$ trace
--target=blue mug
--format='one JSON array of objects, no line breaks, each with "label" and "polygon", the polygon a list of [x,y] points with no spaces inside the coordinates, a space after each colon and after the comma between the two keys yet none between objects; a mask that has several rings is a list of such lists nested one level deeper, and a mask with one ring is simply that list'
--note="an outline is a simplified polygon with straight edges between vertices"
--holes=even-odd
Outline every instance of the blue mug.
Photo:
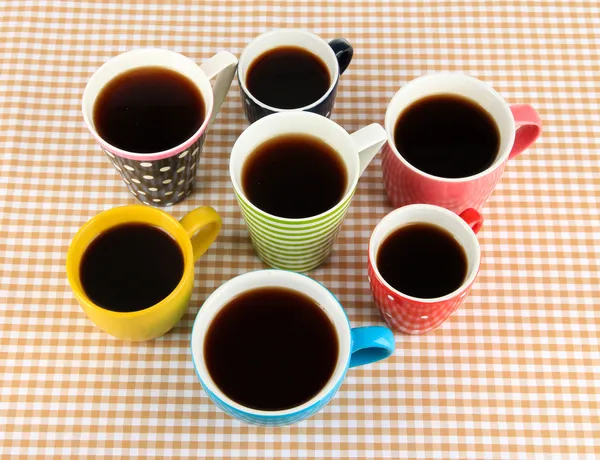
[{"label": "blue mug", "polygon": [[[297,110],[313,112],[326,117],[330,116],[335,100],[340,75],[344,72],[351,62],[354,50],[348,41],[342,38],[337,38],[327,42],[315,34],[299,29],[278,29],[260,35],[247,45],[240,57],[237,72],[244,112],[249,122],[253,123],[259,119],[274,113]],[[327,91],[316,101],[306,106],[293,109],[285,109],[271,106],[259,100],[249,91],[246,83],[248,70],[255,59],[267,51],[277,48],[290,46],[303,48],[320,58],[327,67],[330,75],[330,85]],[[289,91],[294,91],[294,87],[290,87]]]},{"label": "blue mug", "polygon": [[[351,328],[346,313],[334,295],[321,284],[302,274],[280,270],[260,270],[241,275],[226,282],[211,294],[200,309],[195,320],[191,337],[191,351],[193,363],[203,389],[214,403],[223,411],[236,419],[250,424],[266,426],[283,426],[298,423],[312,416],[326,405],[333,397],[340,387],[349,368],[368,364],[385,359],[394,353],[395,343],[392,331],[385,327],[375,326]],[[330,379],[318,393],[308,401],[290,409],[273,411],[252,409],[236,402],[219,389],[212,379],[206,365],[204,353],[204,340],[209,326],[220,310],[233,299],[248,291],[266,287],[275,287],[286,288],[297,291],[312,298],[325,311],[336,330],[339,342],[337,363]]]}]

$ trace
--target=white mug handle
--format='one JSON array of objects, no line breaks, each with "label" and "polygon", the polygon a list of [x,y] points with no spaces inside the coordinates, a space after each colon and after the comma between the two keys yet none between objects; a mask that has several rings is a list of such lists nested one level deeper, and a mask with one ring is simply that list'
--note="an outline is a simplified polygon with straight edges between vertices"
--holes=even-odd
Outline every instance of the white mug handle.
[{"label": "white mug handle", "polygon": [[374,157],[387,140],[387,134],[384,128],[380,124],[373,123],[355,132],[350,135],[358,150],[360,165],[360,170],[359,175],[361,175]]},{"label": "white mug handle", "polygon": [[218,53],[199,66],[209,80],[217,76],[213,89],[213,110],[207,128],[211,126],[217,115],[231,85],[237,66],[237,58],[232,54],[226,51]]}]

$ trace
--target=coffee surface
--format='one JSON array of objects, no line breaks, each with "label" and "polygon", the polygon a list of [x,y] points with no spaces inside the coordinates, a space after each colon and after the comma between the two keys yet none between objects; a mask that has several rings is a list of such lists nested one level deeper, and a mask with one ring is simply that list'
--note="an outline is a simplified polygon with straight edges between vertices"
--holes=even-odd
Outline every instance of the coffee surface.
[{"label": "coffee surface", "polygon": [[132,153],[152,153],[164,151],[177,146],[189,139],[203,124],[206,114],[205,102],[197,86],[185,76],[175,71],[161,67],[140,67],[125,72],[117,76],[102,89],[94,104],[94,126],[101,138],[113,146]]},{"label": "coffee surface", "polygon": [[168,296],[175,288],[183,276],[184,264],[183,254],[178,244],[171,236],[161,229],[144,223],[130,223],[116,226],[102,233],[92,241],[85,251],[80,264],[80,280],[85,293],[97,306],[117,312],[130,312],[144,309],[153,306]]},{"label": "coffee surface", "polygon": [[246,84],[249,92],[261,102],[274,108],[287,109],[292,109],[304,107],[317,101],[327,92],[331,84],[329,71],[325,63],[318,56],[303,48],[291,46],[285,46],[269,50],[257,57],[250,65],[247,72]]},{"label": "coffee surface", "polygon": [[248,291],[231,300],[214,318],[207,331],[204,343],[204,355],[210,376],[223,393],[236,402],[250,408],[272,411],[295,407],[311,399],[328,383],[337,365],[339,344],[336,331],[329,317],[313,299],[297,291],[276,287],[266,287]]},{"label": "coffee surface", "polygon": [[499,153],[500,141],[500,134],[498,126],[490,114],[474,101],[458,95],[442,94],[425,97],[416,101],[405,109],[400,115],[395,125],[394,140],[397,150],[404,159],[419,170],[432,175],[445,178],[459,178],[468,177],[484,171],[491,166]]},{"label": "coffee surface", "polygon": [[300,134],[289,134],[280,136],[267,141],[257,147],[246,159],[242,172],[242,187],[247,198],[260,209],[275,216],[287,218],[303,218],[315,216],[331,209],[340,201],[346,192],[347,182],[347,174],[345,165],[339,154],[330,146],[316,137]]},{"label": "coffee surface", "polygon": [[401,293],[415,297],[426,299],[440,297],[448,294],[459,288],[465,280],[468,266],[467,256],[461,244],[446,230],[436,225],[425,223],[416,223],[407,225],[396,230],[387,237],[380,246],[377,255],[377,267],[379,272],[388,284]]}]

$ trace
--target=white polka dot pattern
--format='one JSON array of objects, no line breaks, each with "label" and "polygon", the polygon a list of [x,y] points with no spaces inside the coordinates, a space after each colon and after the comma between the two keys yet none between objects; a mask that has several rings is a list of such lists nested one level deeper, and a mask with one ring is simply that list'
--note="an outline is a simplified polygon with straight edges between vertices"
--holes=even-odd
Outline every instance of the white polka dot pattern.
[{"label": "white polka dot pattern", "polygon": [[[191,147],[166,159],[149,161],[140,161],[124,158],[104,150],[114,167],[128,186],[129,191],[141,201],[146,204],[153,204],[159,206],[170,206],[180,201],[192,192],[195,182],[197,167],[205,135],[204,133]],[[166,197],[170,196],[176,197],[167,203]]]},{"label": "white polka dot pattern", "polygon": [[392,328],[406,334],[421,334],[435,329],[445,322],[460,306],[471,289],[472,283],[460,294],[444,301],[428,303],[414,301],[400,295],[392,296],[388,287],[382,283],[375,272],[373,261],[369,260],[369,281],[373,298],[377,307],[386,323]]}]

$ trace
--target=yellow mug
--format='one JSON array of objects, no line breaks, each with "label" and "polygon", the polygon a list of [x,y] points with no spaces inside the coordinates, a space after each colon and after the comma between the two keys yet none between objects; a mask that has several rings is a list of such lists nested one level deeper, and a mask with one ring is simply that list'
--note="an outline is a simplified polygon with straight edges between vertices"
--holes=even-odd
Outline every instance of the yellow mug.
[{"label": "yellow mug", "polygon": [[[66,265],[68,280],[77,300],[88,317],[102,330],[118,338],[135,341],[149,340],[164,335],[181,319],[187,307],[193,290],[194,274],[194,264],[216,239],[221,227],[221,218],[213,208],[206,206],[197,208],[183,217],[179,222],[167,213],[158,209],[141,205],[130,205],[115,208],[102,212],[87,222],[78,232],[72,241],[68,251]],[[93,303],[85,293],[80,280],[80,266],[82,258],[88,246],[98,235],[115,226],[128,223],[145,223],[161,228],[173,237],[181,249],[184,260],[184,268],[182,278],[174,290],[160,302],[146,309],[130,312],[117,312],[105,309]]]}]

